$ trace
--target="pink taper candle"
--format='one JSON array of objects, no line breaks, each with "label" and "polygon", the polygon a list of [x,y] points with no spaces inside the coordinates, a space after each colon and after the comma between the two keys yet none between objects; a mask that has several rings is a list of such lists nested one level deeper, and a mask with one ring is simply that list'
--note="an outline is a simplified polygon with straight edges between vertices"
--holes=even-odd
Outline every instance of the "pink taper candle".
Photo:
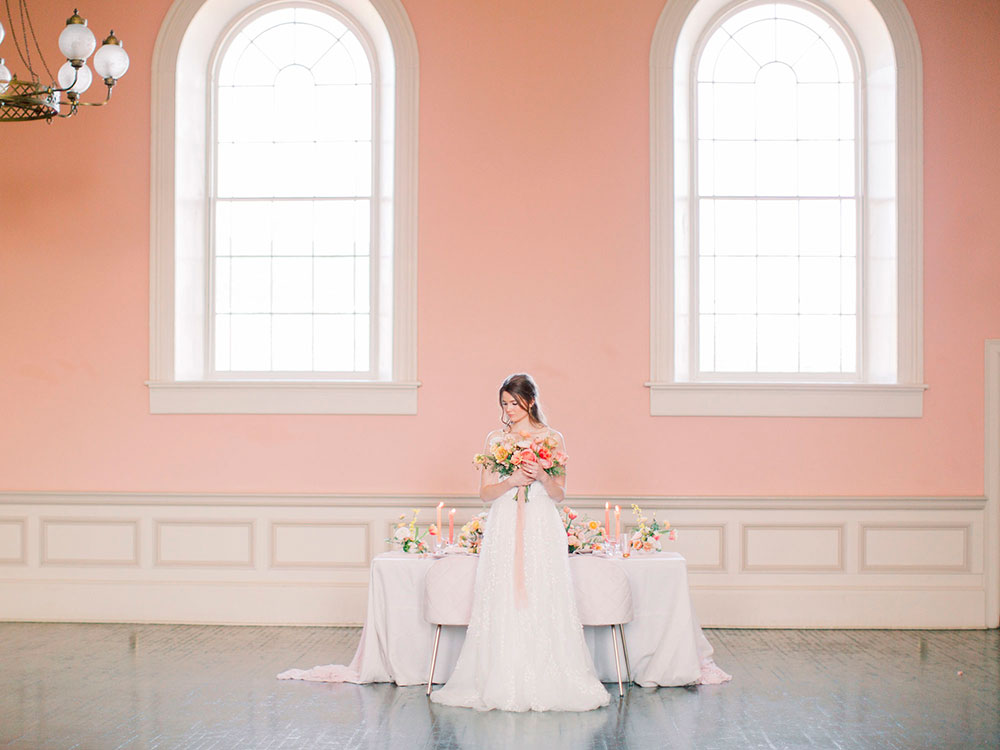
[{"label": "pink taper candle", "polygon": [[442,508],[444,507],[444,503],[442,500],[437,506],[437,527],[438,538],[440,539],[442,532]]},{"label": "pink taper candle", "polygon": [[456,509],[452,508],[449,512],[449,544],[454,544],[454,517]]},{"label": "pink taper candle", "polygon": [[610,518],[610,506],[609,502],[606,502],[605,507],[605,534],[609,542],[611,535]]},{"label": "pink taper candle", "polygon": [[615,542],[620,544],[620,506],[616,505],[615,508]]}]

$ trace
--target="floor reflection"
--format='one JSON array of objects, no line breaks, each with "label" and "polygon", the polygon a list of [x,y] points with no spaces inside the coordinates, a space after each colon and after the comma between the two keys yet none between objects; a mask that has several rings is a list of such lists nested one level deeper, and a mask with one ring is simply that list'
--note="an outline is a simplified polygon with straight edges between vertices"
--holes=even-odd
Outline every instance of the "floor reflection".
[{"label": "floor reflection", "polygon": [[879,748],[1000,747],[1000,634],[994,631],[709,631],[719,664],[735,675],[731,684],[685,688],[629,688],[621,701],[613,684],[611,705],[591,712],[480,712],[430,703],[421,686],[328,684],[275,680],[273,674],[289,664],[347,661],[357,643],[359,629],[27,624],[0,623],[0,747],[21,750],[45,748],[211,748],[379,750],[398,747],[416,750],[540,750],[668,747],[680,750],[813,747],[855,749]]}]

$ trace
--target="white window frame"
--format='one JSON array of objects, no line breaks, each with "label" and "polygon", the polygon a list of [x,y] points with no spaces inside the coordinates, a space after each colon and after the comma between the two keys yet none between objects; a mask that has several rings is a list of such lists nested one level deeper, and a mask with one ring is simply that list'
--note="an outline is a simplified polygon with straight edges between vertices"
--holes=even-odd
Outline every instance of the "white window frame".
[{"label": "white window frame", "polygon": [[650,61],[651,143],[651,336],[650,410],[652,415],[892,417],[921,417],[923,400],[922,321],[922,69],[917,33],[902,0],[811,0],[807,3],[836,18],[854,39],[864,75],[858,82],[865,117],[858,149],[865,149],[868,184],[865,191],[866,241],[858,252],[866,264],[862,274],[868,283],[858,306],[864,311],[865,367],[861,382],[744,379],[714,377],[696,381],[690,376],[693,353],[688,345],[687,280],[682,277],[691,253],[690,190],[692,105],[691,70],[699,43],[718,17],[741,3],[730,0],[670,0],[663,10],[653,38]]},{"label": "white window frame", "polygon": [[371,379],[349,378],[326,379],[274,374],[255,380],[212,373],[208,341],[210,230],[209,187],[212,176],[212,67],[221,41],[238,20],[269,7],[288,6],[287,0],[175,0],[161,28],[153,54],[151,130],[150,350],[149,404],[151,413],[240,413],[415,414],[417,409],[416,296],[418,68],[417,45],[412,27],[400,0],[304,0],[296,4],[325,6],[351,18],[373,49],[380,81],[379,121],[373,132],[382,134],[375,159],[381,191],[371,199],[377,202],[379,264],[385,269],[378,281],[379,372]]}]

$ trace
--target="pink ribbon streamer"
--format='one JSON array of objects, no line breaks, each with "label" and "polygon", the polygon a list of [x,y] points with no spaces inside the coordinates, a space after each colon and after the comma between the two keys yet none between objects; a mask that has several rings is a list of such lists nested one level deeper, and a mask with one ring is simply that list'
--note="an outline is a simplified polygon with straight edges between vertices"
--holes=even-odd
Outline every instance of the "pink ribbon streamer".
[{"label": "pink ribbon streamer", "polygon": [[522,499],[522,494],[526,494],[526,488],[519,488],[515,496],[516,506],[515,554],[514,582],[515,586],[515,607],[522,608],[527,604],[527,596],[525,579],[524,558],[524,506],[526,501]]}]

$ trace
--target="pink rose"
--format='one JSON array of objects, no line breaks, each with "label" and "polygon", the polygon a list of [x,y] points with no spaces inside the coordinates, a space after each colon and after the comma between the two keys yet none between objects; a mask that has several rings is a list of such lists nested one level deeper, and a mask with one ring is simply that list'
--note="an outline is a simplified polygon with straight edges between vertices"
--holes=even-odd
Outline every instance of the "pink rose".
[{"label": "pink rose", "polygon": [[568,456],[564,453],[558,450],[554,455],[554,459],[557,464],[563,465],[567,462]]},{"label": "pink rose", "polygon": [[543,458],[538,460],[540,465],[543,469],[550,469],[553,465],[553,461],[547,458]]},{"label": "pink rose", "polygon": [[524,449],[515,454],[515,458],[519,458],[519,461],[516,461],[516,463],[529,462],[533,462],[536,460],[533,452],[529,449]]}]

